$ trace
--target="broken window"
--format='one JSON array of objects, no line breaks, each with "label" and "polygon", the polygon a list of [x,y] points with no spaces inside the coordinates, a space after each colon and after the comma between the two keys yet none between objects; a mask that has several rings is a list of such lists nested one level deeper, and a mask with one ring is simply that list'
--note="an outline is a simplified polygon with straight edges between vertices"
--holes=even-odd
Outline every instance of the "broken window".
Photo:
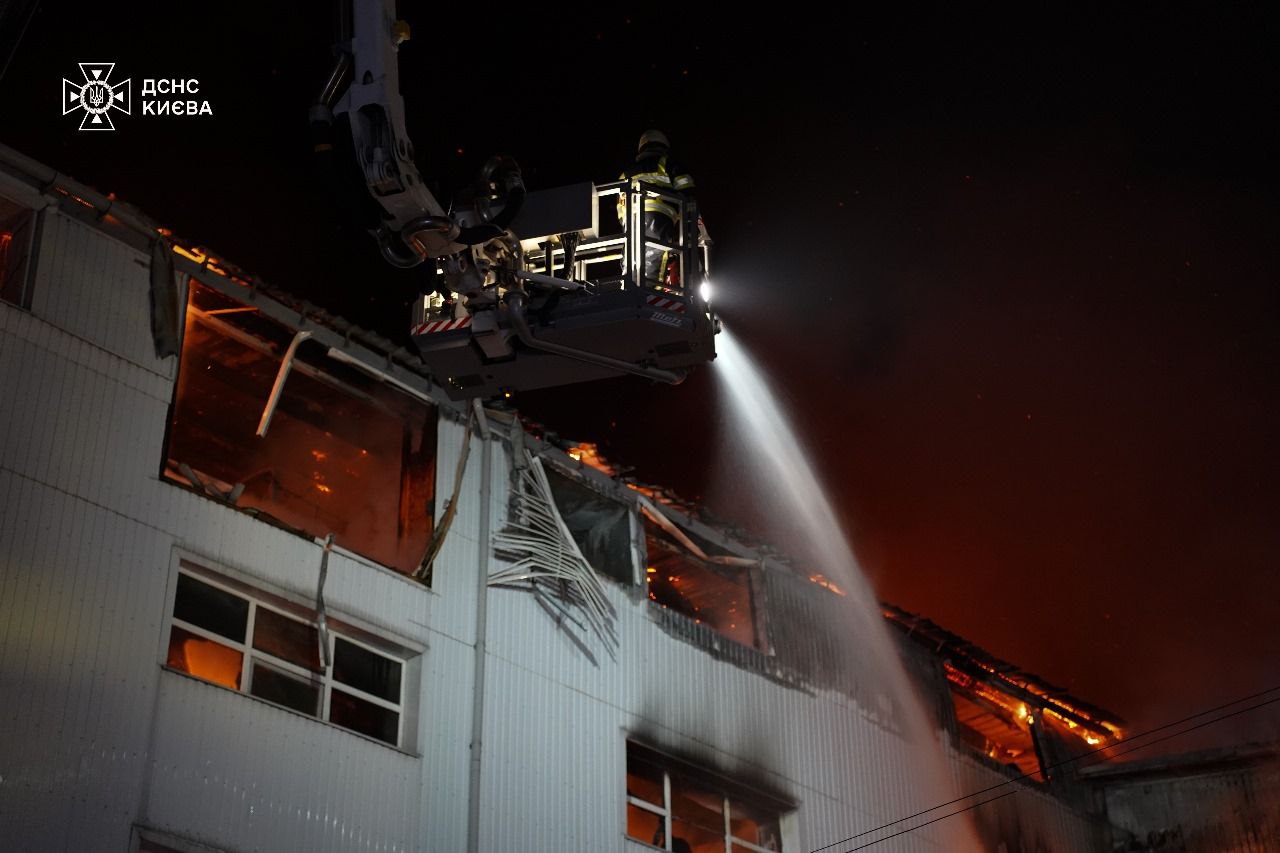
[{"label": "broken window", "polygon": [[558,510],[580,550],[596,572],[629,585],[635,583],[631,545],[630,509],[620,502],[612,500],[569,478],[548,469],[548,480]]},{"label": "broken window", "polygon": [[1040,781],[1044,779],[1033,730],[1035,723],[1034,712],[1024,703],[947,665],[946,673],[954,708],[959,738],[966,746],[993,761],[1017,771],[1019,775]]},{"label": "broken window", "polygon": [[264,437],[256,435],[293,332],[252,309],[192,280],[179,375],[168,438],[165,477],[311,536],[322,537],[332,532],[338,545],[408,575],[418,568],[425,554],[433,523],[437,416],[433,406],[393,389],[358,370],[329,358],[327,347],[307,339],[299,347]]},{"label": "broken window", "polygon": [[737,853],[782,851],[781,823],[782,807],[710,774],[634,743],[627,742],[627,836],[673,853]]},{"label": "broken window", "polygon": [[645,522],[647,554],[646,578],[649,598],[657,604],[708,626],[731,640],[763,651],[763,643],[758,635],[749,570],[743,567],[718,565],[701,560],[647,518]]},{"label": "broken window", "polygon": [[198,573],[185,564],[179,573],[170,628],[166,665],[170,668],[340,726],[399,747],[402,739],[404,660],[359,639],[328,631],[329,667],[321,659],[321,637],[312,613],[237,584]]},{"label": "broken window", "polygon": [[34,210],[0,196],[0,299],[25,308],[30,306],[28,289],[29,271],[36,217]]}]

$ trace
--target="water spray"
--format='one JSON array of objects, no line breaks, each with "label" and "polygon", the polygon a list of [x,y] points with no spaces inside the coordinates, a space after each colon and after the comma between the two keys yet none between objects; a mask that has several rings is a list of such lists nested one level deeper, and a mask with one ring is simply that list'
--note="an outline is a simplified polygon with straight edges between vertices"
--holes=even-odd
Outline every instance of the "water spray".
[{"label": "water spray", "polygon": [[[947,764],[933,724],[908,677],[896,645],[884,623],[877,597],[866,579],[814,465],[814,455],[806,450],[801,436],[795,431],[765,375],[726,324],[717,338],[718,357],[712,365],[727,410],[720,445],[723,457],[716,478],[722,488],[740,490],[744,471],[755,480],[755,494],[771,496],[770,516],[777,520],[773,533],[800,532],[810,545],[805,556],[817,562],[812,568],[835,580],[848,593],[849,624],[839,627],[848,631],[849,656],[858,656],[858,681],[866,680],[875,699],[888,698],[893,725],[902,737],[903,772],[915,799],[926,806],[954,796]],[[958,819],[950,826],[937,825],[946,850],[979,849],[972,826]],[[883,713],[882,707],[863,708],[872,719]],[[735,445],[745,452],[733,454]],[[865,694],[855,701],[868,702]]]}]

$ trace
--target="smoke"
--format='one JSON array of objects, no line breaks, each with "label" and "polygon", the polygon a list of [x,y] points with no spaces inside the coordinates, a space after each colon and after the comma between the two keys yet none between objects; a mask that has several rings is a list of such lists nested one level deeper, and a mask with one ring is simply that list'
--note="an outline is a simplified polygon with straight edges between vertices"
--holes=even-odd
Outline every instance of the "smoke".
[{"label": "smoke", "polygon": [[[771,522],[771,534],[805,542],[802,556],[813,563],[805,569],[823,573],[849,594],[848,650],[866,671],[857,674],[871,689],[858,691],[862,700],[868,695],[887,696],[896,718],[892,722],[902,738],[900,769],[908,784],[901,789],[911,793],[888,801],[899,813],[875,815],[884,823],[955,798],[946,762],[927,714],[907,675],[880,611],[877,599],[861,569],[804,444],[788,420],[763,373],[726,326],[718,337],[715,373],[725,409],[722,419],[721,454],[714,481],[718,490],[739,492],[747,487],[760,496]],[[966,815],[949,819],[929,828],[945,850],[981,849]],[[885,773],[885,767],[868,765],[861,778],[846,780],[850,796],[866,791],[867,777]],[[850,823],[849,836],[872,827]],[[873,718],[883,709],[863,708]],[[876,834],[859,839],[862,843],[880,836]]]}]

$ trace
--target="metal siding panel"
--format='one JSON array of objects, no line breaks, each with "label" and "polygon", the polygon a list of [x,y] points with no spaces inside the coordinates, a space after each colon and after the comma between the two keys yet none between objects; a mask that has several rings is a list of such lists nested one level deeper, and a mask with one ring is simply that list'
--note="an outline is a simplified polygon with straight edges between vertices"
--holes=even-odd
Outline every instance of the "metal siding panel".
[{"label": "metal siding panel", "polygon": [[442,853],[464,850],[466,846],[467,800],[466,781],[470,762],[469,735],[474,678],[472,646],[452,638],[435,635],[424,659],[422,698],[423,719],[420,728],[423,733],[421,773],[424,792],[425,849]]},{"label": "metal siding panel", "polygon": [[[845,702],[802,694],[710,657],[706,653],[655,629],[647,615],[645,602],[634,603],[615,587],[608,587],[620,614],[620,661],[593,668],[580,654],[568,652],[553,625],[527,595],[509,591],[491,592],[491,663],[496,691],[517,691],[494,701],[498,709],[538,708],[538,715],[519,719],[519,743],[510,744],[497,782],[486,777],[486,796],[505,804],[521,790],[534,791],[550,777],[554,761],[574,762],[574,744],[562,738],[559,729],[562,718],[583,719],[592,703],[614,709],[613,736],[620,739],[623,722],[661,731],[672,745],[706,755],[709,763],[731,770],[740,767],[774,776],[775,784],[804,803],[823,795],[833,802],[852,797],[828,840],[851,824],[863,826],[889,820],[918,808],[918,789],[901,769],[902,744],[898,737],[865,720],[861,711]],[[504,813],[484,840],[487,850],[523,833],[535,850],[558,843],[549,835],[529,834],[523,817]],[[573,820],[565,805],[538,795],[534,799],[547,824],[563,827]],[[833,754],[844,754],[846,770],[825,786],[813,778],[815,765]],[[487,721],[486,738],[490,744],[506,744],[513,724],[496,716]],[[628,705],[620,705],[625,672],[643,673]],[[927,830],[910,839],[910,846],[937,850],[942,841]],[[782,747],[777,733],[789,731],[821,734]],[[559,743],[559,757],[528,752],[530,744]],[[578,802],[592,792],[573,784],[565,802]],[[621,843],[616,836],[609,839],[601,849],[617,849]],[[617,810],[605,804],[603,815]],[[817,778],[829,775],[818,767]]]},{"label": "metal siding panel", "polygon": [[163,375],[168,375],[168,362],[155,359],[149,320],[149,257],[91,227],[52,211],[46,221],[46,238],[42,246],[39,268],[45,271],[33,292],[32,312],[74,335],[114,353],[132,363]]},{"label": "metal siding panel", "polygon": [[38,384],[48,366],[41,361],[31,357],[31,348],[23,345],[23,341],[12,337],[6,348],[6,359],[0,363],[0,378],[13,403],[10,409],[9,428],[6,442],[0,446],[0,462],[13,469],[30,458],[30,442],[34,433],[33,424],[37,416],[36,405],[37,397],[30,382],[35,379]]},{"label": "metal siding panel", "polygon": [[35,278],[33,282],[30,297],[30,308],[32,312],[48,312],[52,299],[56,297],[59,286],[61,261],[58,254],[49,247],[58,245],[58,232],[62,229],[63,219],[55,210],[47,210],[40,245],[36,248],[39,253]]},{"label": "metal siding panel", "polygon": [[[1106,848],[1106,825],[1100,818],[1083,815],[1035,786],[1019,786],[1017,795],[977,808],[974,812],[980,835],[993,848],[1002,842],[1010,849],[1040,849],[1057,853],[1085,853]],[[966,753],[948,748],[947,753],[958,790],[965,793],[987,789],[1008,782],[1008,776],[981,763]],[[998,789],[977,799],[983,799],[1004,792]]]},{"label": "metal siding panel", "polygon": [[1276,838],[1280,837],[1280,767],[1273,758],[1242,767],[1203,767],[1166,778],[1137,775],[1132,778],[1099,778],[1094,781],[1104,787],[1107,816],[1118,827],[1117,843],[1134,836],[1139,841],[1197,853],[1222,850],[1245,851],[1274,851]]},{"label": "metal siding panel", "polygon": [[[128,513],[134,499],[157,470],[167,402],[72,359],[97,351],[79,346],[61,346],[71,339],[57,341],[35,334],[27,338],[9,337],[0,381],[15,403],[5,421],[5,441],[0,454],[0,464],[100,504],[111,504]],[[137,367],[123,368],[142,375]]]},{"label": "metal siding panel", "polygon": [[64,363],[57,359],[44,360],[45,374],[42,385],[33,390],[40,415],[32,424],[33,433],[29,458],[26,462],[25,469],[33,478],[41,482],[56,482],[51,475],[50,468],[54,460],[53,441],[64,419],[60,406],[70,404],[67,371]]},{"label": "metal siding panel", "polygon": [[125,845],[141,775],[147,717],[136,712],[133,690],[140,668],[154,665],[154,638],[134,630],[142,613],[159,607],[158,600],[132,584],[127,568],[135,561],[168,553],[167,540],[147,528],[5,470],[0,493],[12,497],[15,483],[21,482],[16,502],[6,501],[6,514],[16,518],[0,541],[6,594],[3,617],[7,627],[0,655],[9,718],[0,732],[0,753],[7,756],[5,772],[6,808],[0,822],[13,849],[95,849],[112,836]]},{"label": "metal siding panel", "polygon": [[279,851],[414,850],[414,823],[404,819],[412,810],[419,760],[325,724],[178,674],[162,674],[156,733],[156,772],[148,812],[153,825],[233,849]]},{"label": "metal siding panel", "polygon": [[[450,602],[448,607],[439,608],[431,614],[434,626],[443,633],[470,641],[474,634],[476,570],[480,552],[478,544],[481,442],[478,436],[472,435],[471,449],[455,519],[436,563],[433,578],[433,589],[442,601]],[[464,425],[444,415],[439,418],[438,442],[436,518],[440,518],[449,499],[458,458],[463,445]]]},{"label": "metal siding panel", "polygon": [[[10,319],[17,311],[0,301],[0,389],[11,390],[14,383],[10,374],[13,357],[13,350],[16,344],[10,331]],[[8,456],[7,450],[16,414],[22,408],[20,400],[10,396],[9,404],[0,411],[0,465],[4,464]]]},{"label": "metal siding panel", "polygon": [[87,395],[92,375],[88,370],[69,370],[68,392],[63,410],[63,420],[49,426],[57,431],[61,440],[56,451],[57,468],[51,473],[49,482],[66,482],[87,481],[82,475],[85,446],[89,440],[88,430],[94,413],[83,410],[83,402]]}]

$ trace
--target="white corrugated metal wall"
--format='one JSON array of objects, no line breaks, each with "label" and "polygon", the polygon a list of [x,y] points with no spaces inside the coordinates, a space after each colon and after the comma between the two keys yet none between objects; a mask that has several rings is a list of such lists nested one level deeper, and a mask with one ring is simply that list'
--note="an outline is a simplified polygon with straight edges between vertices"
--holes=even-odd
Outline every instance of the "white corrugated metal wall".
[{"label": "white corrugated metal wall", "polygon": [[[15,850],[125,850],[134,822],[231,850],[465,850],[481,465],[473,453],[454,526],[436,568],[434,590],[340,553],[331,560],[325,598],[331,613],[421,653],[416,756],[161,668],[168,588],[180,553],[304,604],[314,598],[320,547],[163,481],[158,476],[176,359],[155,360],[148,326],[148,258],[82,223],[51,211],[46,221],[31,314],[0,304],[0,489],[0,833]],[[623,850],[624,841],[624,741],[638,731],[724,771],[763,780],[798,803],[794,841],[805,851],[923,807],[902,759],[902,742],[838,692],[810,695],[725,663],[657,628],[647,604],[610,583],[608,593],[619,613],[619,659],[590,664],[526,593],[491,590],[481,837],[482,850]],[[1043,850],[1092,850],[1096,834],[1077,814],[1037,794],[1020,821],[1045,825]],[[460,450],[462,426],[442,417],[438,469],[443,494]],[[496,530],[505,514],[510,459],[495,452],[491,506]],[[946,850],[941,826],[887,843],[884,850]],[[980,787],[992,781],[990,770],[956,758],[956,774]]]},{"label": "white corrugated metal wall", "polygon": [[[315,597],[320,547],[159,479],[163,439],[176,359],[154,359],[148,317],[148,256],[52,210],[46,220],[31,314],[0,304],[0,389],[7,404],[0,414],[0,725],[0,826],[10,850],[126,850],[134,821],[233,850],[457,850],[464,844],[466,804],[453,782],[466,776],[471,667],[470,657],[477,544],[462,522],[447,544],[440,565],[466,567],[466,571],[441,571],[434,592],[382,568],[336,553],[330,563],[325,599],[332,614],[421,651],[423,691],[416,742],[428,762],[256,700],[161,669],[167,589],[178,551],[305,604]],[[447,420],[441,425],[442,470],[451,470],[461,430]],[[478,493],[478,473],[470,470],[467,495]]]},{"label": "white corrugated metal wall", "polygon": [[[635,732],[732,775],[763,780],[798,803],[798,849],[807,851],[896,820],[937,803],[923,800],[900,736],[881,727],[844,695],[828,691],[812,695],[712,659],[707,653],[656,629],[647,615],[648,601],[635,601],[610,584],[610,599],[620,614],[619,657],[595,667],[578,652],[524,593],[499,589],[491,593],[489,646],[491,653],[484,796],[487,812],[501,815],[485,827],[483,850],[506,850],[533,841],[529,849],[617,850],[624,819],[621,767],[625,732]],[[1101,849],[1100,827],[1046,794],[1027,789],[1002,807],[1017,814],[1020,837],[1035,837],[1043,851],[1088,851]],[[957,849],[943,824],[890,841],[875,849],[932,851]],[[977,791],[1009,779],[957,754],[952,761],[959,792]],[[568,832],[574,843],[560,840]]]}]

